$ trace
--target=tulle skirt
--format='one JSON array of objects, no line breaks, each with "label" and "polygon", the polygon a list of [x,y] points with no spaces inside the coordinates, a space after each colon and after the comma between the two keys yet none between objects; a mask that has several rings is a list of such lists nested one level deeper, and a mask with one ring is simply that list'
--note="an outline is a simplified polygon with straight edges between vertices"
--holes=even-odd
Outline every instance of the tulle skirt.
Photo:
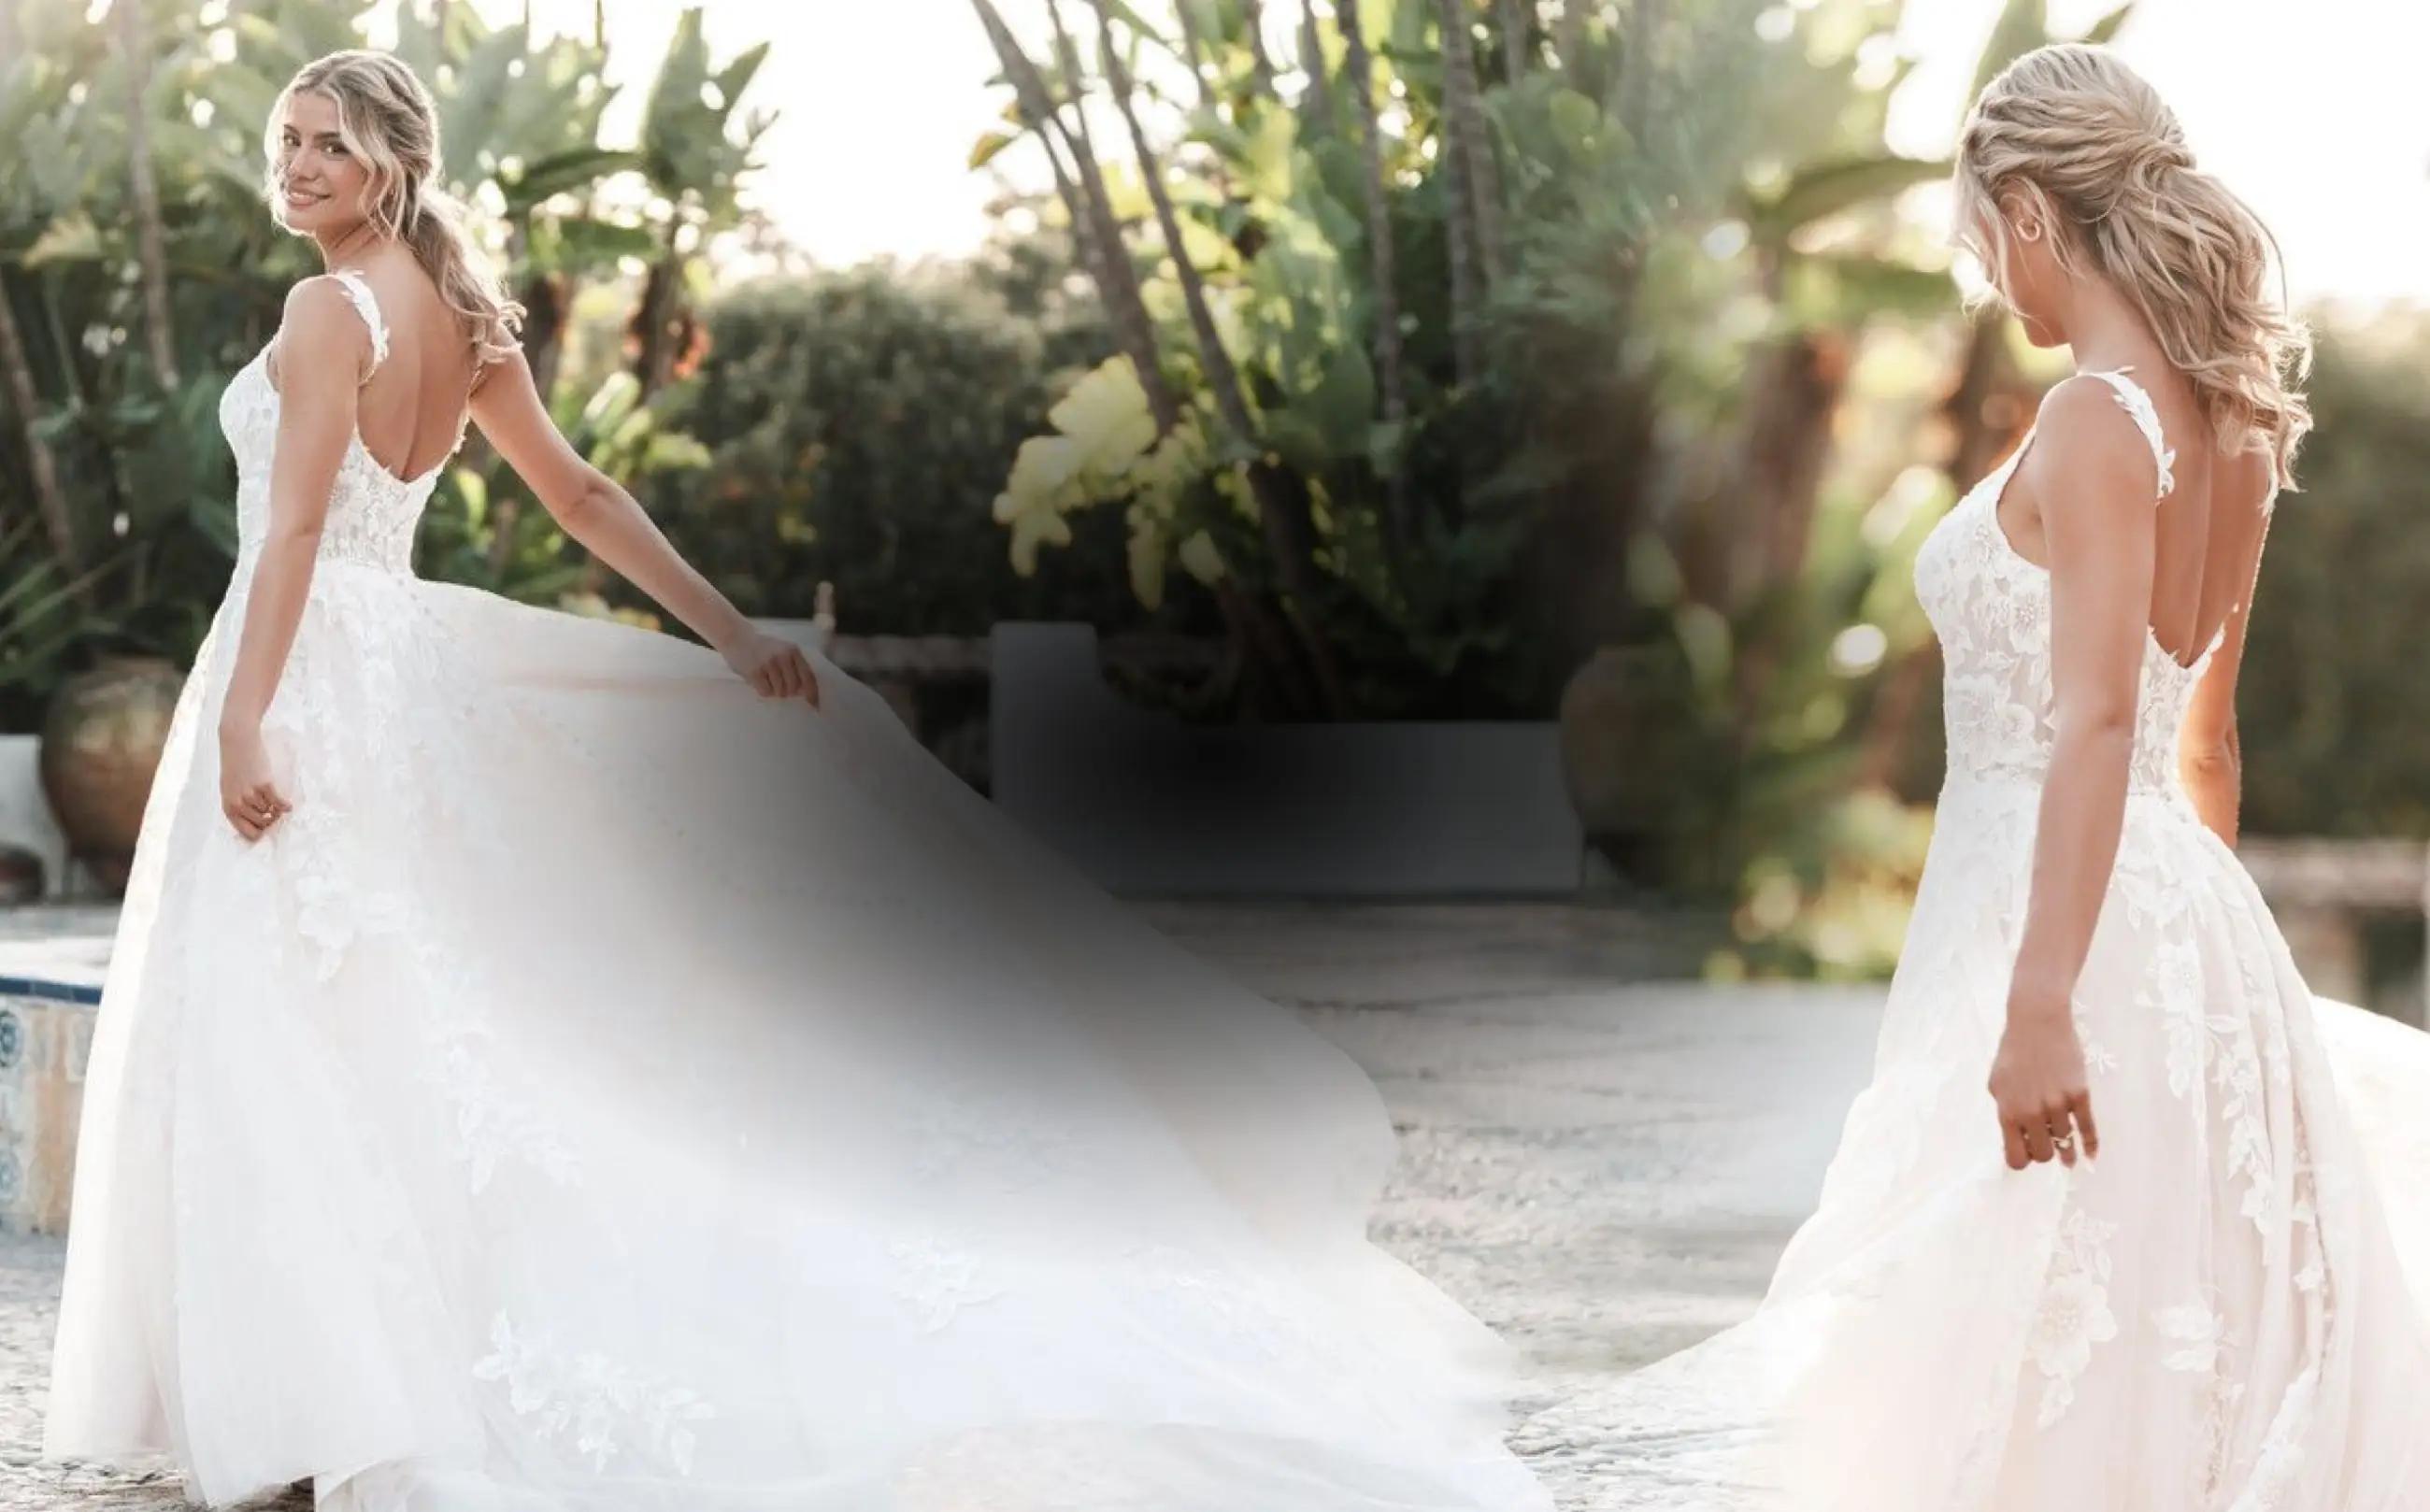
[{"label": "tulle skirt", "polygon": [[845,1512],[984,1507],[992,1512],[1420,1512],[1548,1508],[1550,1498],[1501,1442],[1518,1365],[1502,1340],[1364,1234],[1395,1140],[1373,1085],[1338,1048],[1135,920],[939,767],[876,695],[813,652],[824,706],[762,700],[701,646],[346,561],[323,561],[263,729],[291,810],[258,843],[241,840],[218,811],[216,723],[246,603],[244,562],[178,704],[122,914],[91,1059],[44,1450],[49,1456],[180,1468],[192,1497],[217,1505],[301,1479],[346,1512]]},{"label": "tulle skirt", "polygon": [[1625,1379],[1592,1404],[1595,1418],[1623,1425],[1598,1506],[1710,1512],[2388,1512],[2430,1506],[2430,1456],[2422,1433],[2430,1370],[2430,1035],[2308,993],[2250,875],[2179,794],[2130,796],[2116,870],[2072,1002],[2103,1147],[2098,1160],[2008,1171],[1987,1086],[2028,895],[2039,785],[1959,776],[1944,787],[1920,895],[1888,999],[1872,1081],[1851,1107],[1815,1213],[1797,1232],[1753,1318]]}]

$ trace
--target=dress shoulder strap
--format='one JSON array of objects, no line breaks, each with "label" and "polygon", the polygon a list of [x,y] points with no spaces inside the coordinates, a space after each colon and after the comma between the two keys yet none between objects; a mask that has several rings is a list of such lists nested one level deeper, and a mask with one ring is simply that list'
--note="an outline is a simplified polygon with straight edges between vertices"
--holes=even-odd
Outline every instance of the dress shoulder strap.
[{"label": "dress shoulder strap", "polygon": [[333,268],[329,274],[338,279],[352,303],[368,326],[373,343],[373,361],[359,382],[367,379],[388,354],[389,346],[388,334],[375,299],[367,282],[359,272],[346,268]]},{"label": "dress shoulder strap", "polygon": [[2148,393],[2134,380],[2125,376],[2128,367],[2113,371],[2094,371],[2082,374],[2104,380],[2112,388],[2114,396],[2143,434],[2152,450],[2157,473],[2156,499],[2172,492],[2174,450],[2167,445],[2156,410]]}]

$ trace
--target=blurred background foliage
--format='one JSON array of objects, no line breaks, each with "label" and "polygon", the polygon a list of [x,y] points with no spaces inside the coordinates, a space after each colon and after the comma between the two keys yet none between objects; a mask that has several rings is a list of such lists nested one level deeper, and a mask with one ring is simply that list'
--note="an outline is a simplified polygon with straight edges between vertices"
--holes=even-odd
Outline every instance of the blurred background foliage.
[{"label": "blurred background foliage", "polygon": [[[1910,590],[1914,549],[1959,491],[2012,446],[2058,364],[1961,306],[1933,198],[1948,166],[1886,149],[1887,105],[1906,75],[1892,0],[971,0],[968,22],[994,43],[1001,118],[968,160],[1003,186],[990,244],[959,260],[805,268],[749,207],[762,113],[744,106],[765,48],[714,58],[689,13],[652,80],[636,141],[603,141],[605,35],[542,40],[463,3],[403,0],[397,45],[441,102],[448,175],[532,317],[523,340],[561,424],[748,613],[807,618],[827,583],[849,631],[974,635],[1008,617],[1202,635],[1223,647],[1210,675],[1140,690],[1204,719],[1557,718],[1573,793],[1615,886],[1723,918],[1713,972],[1878,975],[1893,960],[1940,770],[1938,656]],[[269,335],[286,286],[320,264],[261,204],[260,131],[276,88],[300,62],[361,40],[369,6],[326,0],[0,0],[0,730],[30,730],[58,679],[114,650],[190,658],[229,569],[233,476],[214,415],[220,390]],[[2317,434],[2272,533],[2242,696],[2252,831],[2430,838],[2430,734],[2384,713],[2430,706],[2430,668],[2395,608],[2430,597],[2430,320],[2390,310],[2322,324]],[[475,435],[446,474],[420,543],[419,571],[534,601],[657,623],[655,610],[568,542]],[[1976,75],[2052,37],[2040,0],[2007,0]],[[780,271],[744,279],[711,253],[741,241]]]},{"label": "blurred background foliage", "polygon": [[2240,684],[2248,822],[2257,833],[2430,837],[2430,723],[2415,716],[2430,706],[2430,658],[2423,656],[2420,608],[2430,596],[2430,314],[2388,310],[2368,324],[2333,326],[2323,334],[2309,389],[2321,424],[2302,452],[2298,491],[2281,496],[2270,532]]},{"label": "blurred background foliage", "polygon": [[[707,314],[707,358],[667,406],[668,416],[707,452],[707,470],[655,477],[644,498],[688,557],[738,601],[796,608],[814,604],[819,581],[834,583],[837,605],[857,633],[982,635],[999,619],[1078,619],[1114,625],[1130,617],[1119,570],[1123,542],[1107,520],[1078,551],[1025,576],[1015,569],[987,506],[1016,446],[1051,405],[1049,316],[1015,307],[1017,270],[903,270],[880,264],[793,279],[762,279],[721,294]],[[1087,318],[1062,343],[1082,352],[1103,340],[1100,323]]]}]

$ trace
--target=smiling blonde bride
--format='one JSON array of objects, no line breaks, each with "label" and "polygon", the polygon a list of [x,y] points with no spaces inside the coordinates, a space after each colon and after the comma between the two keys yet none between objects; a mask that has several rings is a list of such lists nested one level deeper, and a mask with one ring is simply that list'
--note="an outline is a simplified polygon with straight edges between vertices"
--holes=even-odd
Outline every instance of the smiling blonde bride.
[{"label": "smiling blonde bride", "polygon": [[[926,754],[880,698],[820,655],[755,629],[551,424],[513,335],[518,311],[476,267],[444,194],[431,96],[393,56],[347,50],[298,72],[266,122],[270,205],[327,265],[290,291],[278,334],[227,387],[219,413],[240,476],[236,569],[176,708],[120,918],[90,1065],[44,1443],[49,1457],[166,1469],[214,1507],[305,1481],[329,1512],[1547,1512],[1549,1497],[1502,1443],[1512,1354],[1484,1325],[1365,1236],[1395,1139],[1375,1088],[1335,1046],[1147,927],[1022,834]],[[536,607],[413,573],[415,525],[472,424],[565,529],[707,642]]]}]

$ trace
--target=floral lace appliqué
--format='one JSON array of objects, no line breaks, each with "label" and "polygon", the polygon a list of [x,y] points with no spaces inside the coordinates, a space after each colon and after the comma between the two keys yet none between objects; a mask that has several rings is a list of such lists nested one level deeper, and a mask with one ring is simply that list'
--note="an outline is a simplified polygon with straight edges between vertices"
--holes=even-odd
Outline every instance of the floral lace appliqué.
[{"label": "floral lace appliqu\u00e9", "polygon": [[2205,1376],[2201,1388],[2201,1435],[2199,1450],[2205,1506],[2216,1494],[2224,1472],[2230,1425],[2245,1389],[2232,1369],[2226,1318],[2211,1302],[2199,1300],[2154,1310],[2151,1322],[2166,1346],[2159,1362],[2167,1371]]},{"label": "floral lace appliqu\u00e9", "polygon": [[[1997,519],[1997,504],[2033,439],[2030,432],[2024,442],[1972,489],[1928,536],[1915,559],[1916,592],[1944,654],[1943,690],[1951,777],[2039,782],[2047,772],[2056,733],[2051,669],[2051,589],[2048,572],[2014,550]],[[2220,642],[2220,636],[2189,666],[2178,663],[2148,632],[2128,778],[2130,794],[2186,803],[2176,768],[2177,737],[2196,685]],[[2129,379],[2102,374],[2141,426],[2149,417],[2150,400]],[[2145,428],[2168,492],[2171,454],[2152,419]]]},{"label": "floral lace appliqu\u00e9", "polygon": [[619,1457],[645,1460],[683,1475],[691,1472],[696,1437],[691,1424],[716,1416],[714,1406],[692,1389],[648,1377],[614,1363],[597,1350],[562,1354],[523,1337],[503,1310],[492,1319],[490,1351],[471,1368],[476,1379],[505,1383],[510,1406],[544,1440],[571,1439],[573,1449],[598,1471]]},{"label": "floral lace appliqu\u00e9", "polygon": [[2214,1307],[2199,1302],[2155,1310],[2154,1325],[2172,1347],[2162,1357],[2162,1366],[2170,1371],[2205,1372],[2215,1370],[2221,1351],[2225,1321]]},{"label": "floral lace appliqu\u00e9", "polygon": [[372,368],[375,369],[387,357],[389,350],[389,337],[375,299],[363,276],[354,269],[339,268],[330,271],[367,325],[374,348]]},{"label": "floral lace appliqu\u00e9", "polygon": [[1002,1287],[989,1277],[976,1243],[967,1237],[940,1231],[924,1231],[897,1236],[888,1243],[888,1256],[893,1268],[892,1294],[932,1333],[951,1326],[963,1309],[1002,1296]]},{"label": "floral lace appliqu\u00e9", "polygon": [[2163,431],[2155,407],[2147,392],[2138,384],[2123,375],[2126,369],[2114,372],[2098,372],[2088,374],[2102,379],[2111,387],[2115,399],[2132,419],[2152,447],[2156,470],[2156,498],[2168,496],[2173,490],[2174,449],[2166,445]]},{"label": "floral lace appliqu\u00e9", "polygon": [[2075,1383],[2090,1362],[2094,1346],[2115,1339],[2119,1327],[2110,1308],[2107,1287],[2113,1269],[2108,1248],[2118,1224],[2093,1218],[2080,1208],[2071,1207],[2063,1221],[2031,1338],[2030,1354],[2045,1379],[2036,1424],[2045,1428],[2056,1422],[2074,1401]]}]

